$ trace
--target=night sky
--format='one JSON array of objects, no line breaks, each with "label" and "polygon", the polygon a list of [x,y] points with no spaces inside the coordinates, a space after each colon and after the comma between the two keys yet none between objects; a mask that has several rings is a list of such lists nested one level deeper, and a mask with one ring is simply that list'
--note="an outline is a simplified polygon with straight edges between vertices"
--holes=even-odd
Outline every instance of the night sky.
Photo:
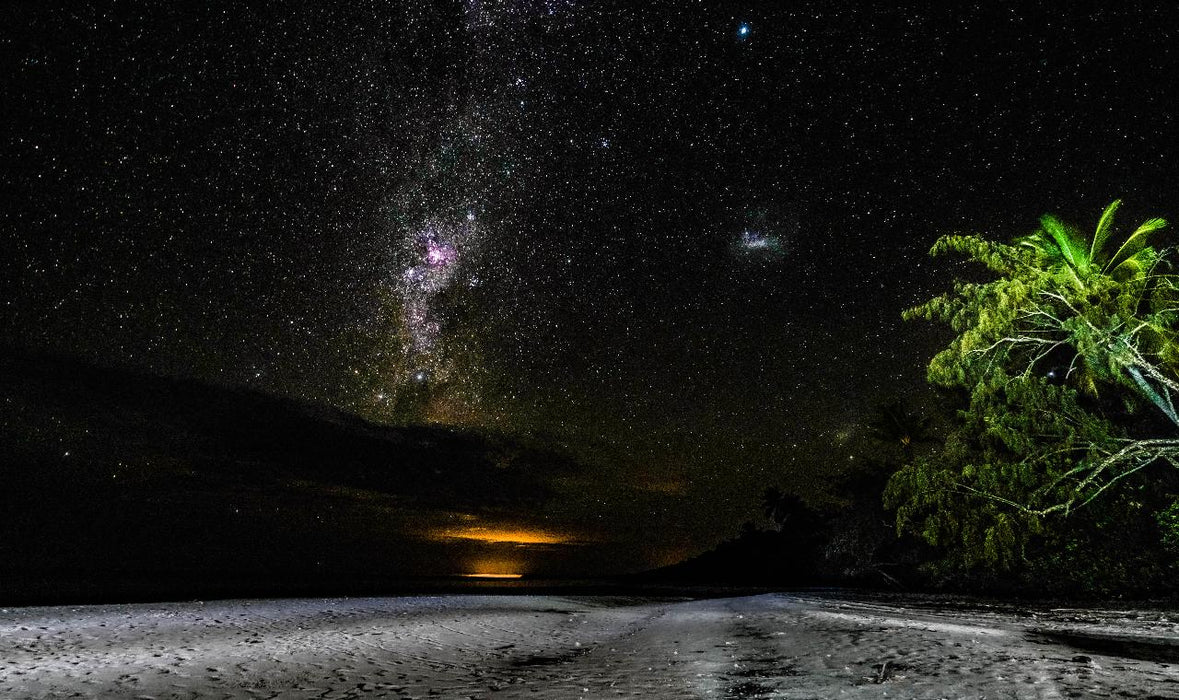
[{"label": "night sky", "polygon": [[644,550],[653,564],[669,561],[733,535],[771,483],[812,495],[855,460],[874,406],[897,397],[926,402],[924,365],[949,336],[945,329],[900,321],[901,310],[947,287],[963,267],[925,255],[939,233],[974,230],[1005,238],[1029,232],[1048,210],[1088,228],[1111,199],[1124,198],[1123,223],[1157,215],[1176,220],[1179,23],[1157,3],[1117,3],[1089,14],[1064,3],[978,3],[955,8],[857,8],[856,3],[519,0],[457,2],[282,3],[281,9],[251,10],[238,3],[5,4],[0,11],[0,342],[109,365],[262,390],[396,424],[427,422],[536,438],[562,446],[583,463],[543,510],[517,514],[534,525],[551,521]]}]

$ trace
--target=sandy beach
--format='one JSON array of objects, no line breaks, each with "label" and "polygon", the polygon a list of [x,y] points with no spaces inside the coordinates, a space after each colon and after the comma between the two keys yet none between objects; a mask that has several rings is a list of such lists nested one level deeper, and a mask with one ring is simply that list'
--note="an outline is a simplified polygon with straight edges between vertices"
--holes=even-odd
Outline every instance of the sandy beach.
[{"label": "sandy beach", "polygon": [[0,613],[0,696],[7,698],[105,697],[145,698],[597,698],[620,697],[677,698],[1061,698],[1076,697],[1179,698],[1179,627],[1168,613],[1156,610],[1022,609],[980,606],[948,607],[901,599],[847,599],[825,594],[769,594],[745,597],[692,600],[522,595],[232,601],[5,609]]}]

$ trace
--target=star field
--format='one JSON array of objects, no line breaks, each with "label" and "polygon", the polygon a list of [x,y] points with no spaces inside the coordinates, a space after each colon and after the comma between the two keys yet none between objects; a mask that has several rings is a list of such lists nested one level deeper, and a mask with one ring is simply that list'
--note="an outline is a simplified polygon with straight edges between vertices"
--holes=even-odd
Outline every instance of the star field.
[{"label": "star field", "polygon": [[881,399],[924,392],[924,364],[943,338],[899,320],[900,310],[947,286],[956,270],[924,255],[937,235],[953,229],[1020,234],[1046,210],[1085,222],[1116,196],[1137,212],[1175,219],[1177,21],[1162,9],[1112,7],[1089,14],[1062,7],[831,9],[820,3],[469,1],[453,3],[299,3],[270,10],[141,3],[104,9],[22,4],[0,9],[5,127],[0,134],[0,339],[7,343],[156,372],[246,386],[347,409],[375,421],[436,423],[547,437],[589,464],[552,508],[608,524],[623,540],[655,524],[676,547],[718,539],[751,516],[767,482],[814,490],[845,456],[830,451]]}]

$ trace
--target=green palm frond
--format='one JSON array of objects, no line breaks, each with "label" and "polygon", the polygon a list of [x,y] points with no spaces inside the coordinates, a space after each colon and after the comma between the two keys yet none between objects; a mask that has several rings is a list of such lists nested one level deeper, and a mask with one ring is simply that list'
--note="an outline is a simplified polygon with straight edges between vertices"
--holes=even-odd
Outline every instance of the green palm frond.
[{"label": "green palm frond", "polygon": [[1059,263],[1063,258],[1062,254],[1058,245],[1041,230],[1035,232],[1017,240],[1018,245],[1032,249],[1032,250],[1051,264]]},{"label": "green palm frond", "polygon": [[1089,273],[1089,259],[1086,248],[1078,234],[1060,220],[1051,215],[1046,214],[1041,219],[1041,225],[1043,230],[1056,244],[1062,256],[1073,269],[1082,274]]},{"label": "green palm frond", "polygon": [[1107,272],[1116,268],[1129,258],[1145,248],[1147,235],[1166,226],[1166,221],[1161,218],[1152,218],[1140,225],[1122,245],[1105,266],[1102,272]]},{"label": "green palm frond", "polygon": [[1158,261],[1160,255],[1152,248],[1143,248],[1126,258],[1115,267],[1109,270],[1107,274],[1119,280],[1126,280],[1139,277],[1148,273]]},{"label": "green palm frond", "polygon": [[1089,253],[1089,260],[1093,262],[1097,261],[1111,232],[1114,215],[1121,204],[1121,200],[1115,200],[1107,206],[1101,217],[1094,233]]}]

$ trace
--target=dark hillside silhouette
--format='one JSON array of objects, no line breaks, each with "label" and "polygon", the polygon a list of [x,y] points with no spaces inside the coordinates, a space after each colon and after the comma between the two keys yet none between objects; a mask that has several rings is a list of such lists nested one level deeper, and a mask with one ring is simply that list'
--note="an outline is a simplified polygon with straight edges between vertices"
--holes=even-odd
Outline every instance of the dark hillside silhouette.
[{"label": "dark hillside silhouette", "polygon": [[470,516],[520,511],[540,505],[549,493],[546,481],[577,466],[554,450],[502,436],[484,436],[431,427],[385,428],[336,410],[244,390],[105,369],[64,358],[46,358],[9,350],[0,359],[0,599],[52,597],[57,589],[74,600],[141,587],[148,596],[218,588],[265,591],[396,577],[450,573],[455,566],[429,537],[429,529],[453,512]]}]

